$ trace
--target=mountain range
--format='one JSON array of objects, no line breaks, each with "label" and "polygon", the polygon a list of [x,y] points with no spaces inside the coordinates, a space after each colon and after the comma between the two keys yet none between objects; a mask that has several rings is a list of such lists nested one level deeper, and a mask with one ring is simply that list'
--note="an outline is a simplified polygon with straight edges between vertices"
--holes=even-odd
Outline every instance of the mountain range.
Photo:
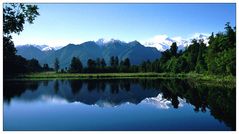
[{"label": "mountain range", "polygon": [[111,56],[118,56],[119,60],[123,60],[129,57],[131,64],[136,65],[140,64],[144,61],[148,60],[152,61],[158,58],[160,58],[161,54],[162,53],[155,48],[153,47],[146,47],[141,44],[137,41],[133,41],[128,43],[118,40],[116,40],[112,39],[106,42],[104,39],[100,39],[97,41],[88,41],[81,44],[69,44],[59,49],[47,46],[48,45],[26,45],[18,46],[16,47],[17,51],[17,54],[22,56],[27,59],[31,59],[33,58],[37,59],[40,63],[40,64],[44,64],[46,63],[51,67],[53,67],[54,62],[55,58],[58,58],[60,62],[60,68],[70,67],[69,66],[72,58],[74,56],[79,58],[83,64],[83,66],[86,66],[87,64],[88,59],[92,59],[96,60],[98,58],[104,58],[107,64],[109,65],[109,63]]},{"label": "mountain range", "polygon": [[51,47],[47,45],[28,45],[30,44],[25,45],[17,46],[17,54],[22,56],[27,59],[31,59],[34,58],[38,60],[42,64],[47,63],[52,68],[55,58],[59,59],[61,68],[69,67],[72,57],[74,56],[79,58],[83,64],[83,66],[87,66],[87,60],[91,58],[91,59],[104,58],[107,64],[109,65],[110,57],[113,56],[118,56],[119,60],[124,60],[125,58],[129,58],[132,64],[136,65],[140,64],[144,61],[148,60],[152,61],[160,57],[162,51],[169,49],[172,43],[176,42],[179,50],[184,50],[188,46],[189,46],[192,39],[203,39],[204,43],[208,44],[208,34],[203,34],[199,33],[192,36],[194,37],[187,39],[182,39],[181,37],[177,37],[171,38],[166,35],[162,35],[156,36],[144,42],[143,41],[143,46],[140,42],[136,41],[129,42],[127,43],[123,41],[112,39],[104,39],[102,38],[96,41],[88,41],[81,44],[69,44],[63,47]]}]

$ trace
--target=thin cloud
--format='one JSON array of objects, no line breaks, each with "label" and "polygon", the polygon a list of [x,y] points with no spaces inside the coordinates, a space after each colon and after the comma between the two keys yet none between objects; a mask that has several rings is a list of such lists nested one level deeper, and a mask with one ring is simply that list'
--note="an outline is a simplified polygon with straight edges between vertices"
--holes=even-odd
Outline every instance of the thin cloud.
[{"label": "thin cloud", "polygon": [[14,36],[13,39],[14,43],[16,46],[30,44],[43,45],[47,45],[53,47],[65,46],[71,43],[74,44],[80,44],[84,42],[84,40],[78,39],[53,39],[49,40],[37,38],[33,38],[35,39],[31,38],[27,39],[16,36]]}]

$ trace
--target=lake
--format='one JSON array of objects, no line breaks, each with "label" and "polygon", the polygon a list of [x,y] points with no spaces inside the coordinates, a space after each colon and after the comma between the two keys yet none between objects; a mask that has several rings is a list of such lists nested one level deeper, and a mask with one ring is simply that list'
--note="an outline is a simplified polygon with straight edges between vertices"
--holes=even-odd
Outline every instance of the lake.
[{"label": "lake", "polygon": [[107,130],[122,130],[131,131],[135,130],[152,131],[156,130],[159,131],[183,131],[192,130],[209,131],[213,130],[220,131],[235,131],[236,127],[236,88],[230,86],[213,84],[209,84],[187,80],[171,79],[173,80],[151,79],[112,79],[110,80],[34,80],[4,81],[3,94],[4,101],[3,106],[3,130],[7,131],[16,130]]}]

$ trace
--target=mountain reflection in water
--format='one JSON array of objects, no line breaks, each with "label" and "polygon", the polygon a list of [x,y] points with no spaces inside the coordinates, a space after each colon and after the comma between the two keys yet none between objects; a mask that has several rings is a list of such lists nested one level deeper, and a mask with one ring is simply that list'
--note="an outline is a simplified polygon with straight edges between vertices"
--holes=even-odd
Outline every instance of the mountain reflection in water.
[{"label": "mountain reflection in water", "polygon": [[11,106],[11,101],[16,100],[26,102],[32,102],[41,101],[49,103],[82,103],[88,105],[95,105],[101,107],[116,107],[130,103],[137,105],[141,103],[149,104],[161,109],[179,109],[185,105],[183,104],[190,104],[195,112],[205,112],[209,110],[212,116],[218,120],[223,122],[233,130],[236,128],[236,102],[235,87],[230,88],[222,86],[209,86],[205,84],[200,84],[192,81],[173,79],[174,80],[148,79],[135,79],[125,80],[57,80],[46,81],[48,80],[40,81],[4,81],[4,103]]}]

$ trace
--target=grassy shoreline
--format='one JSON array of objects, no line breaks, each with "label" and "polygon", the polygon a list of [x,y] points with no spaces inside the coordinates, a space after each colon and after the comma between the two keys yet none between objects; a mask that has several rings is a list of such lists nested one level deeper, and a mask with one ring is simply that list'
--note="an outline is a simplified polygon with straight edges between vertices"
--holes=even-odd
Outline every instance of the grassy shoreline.
[{"label": "grassy shoreline", "polygon": [[176,79],[174,78],[183,79],[189,79],[207,81],[227,82],[234,82],[236,81],[236,77],[232,76],[211,75],[200,74],[194,73],[181,73],[177,74],[171,73],[100,73],[88,74],[84,74],[76,73],[78,74],[66,73],[65,73],[45,72],[40,72],[42,73],[35,73],[23,75],[21,75],[14,79],[21,79],[32,80],[37,79],[35,80],[42,79],[40,80],[49,79],[131,79],[140,78],[163,79]]}]

